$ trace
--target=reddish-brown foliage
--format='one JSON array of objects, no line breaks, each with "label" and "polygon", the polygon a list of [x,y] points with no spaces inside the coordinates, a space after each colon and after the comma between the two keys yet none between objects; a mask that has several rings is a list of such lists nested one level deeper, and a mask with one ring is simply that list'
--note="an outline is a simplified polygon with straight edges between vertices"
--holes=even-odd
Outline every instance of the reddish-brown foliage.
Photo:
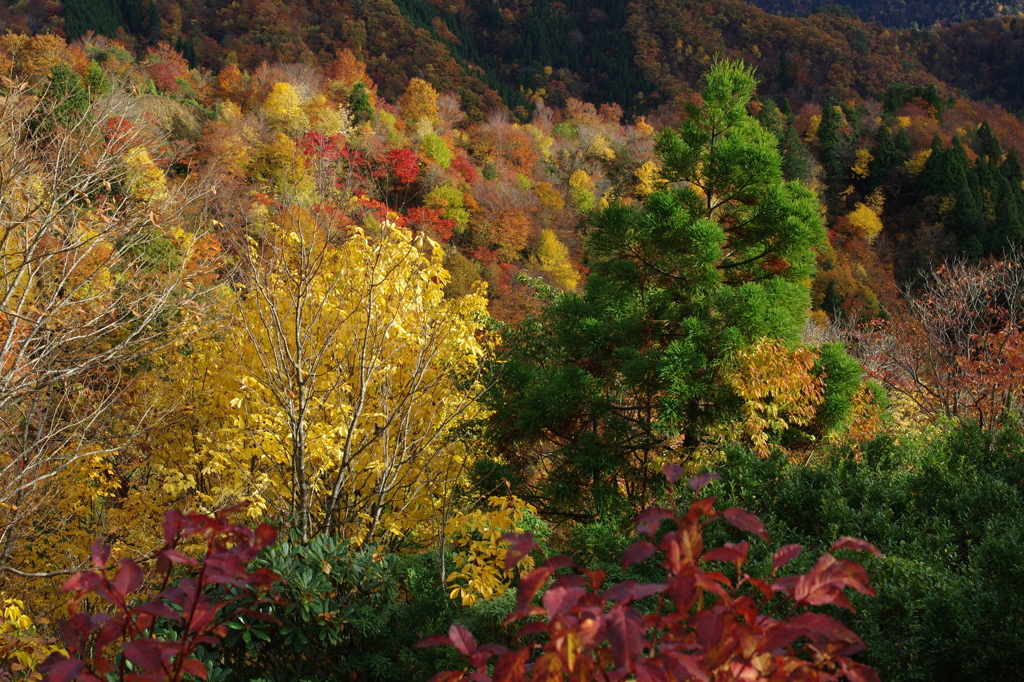
[{"label": "reddish-brown foliage", "polygon": [[[875,671],[850,657],[865,648],[862,639],[835,618],[808,610],[815,606],[832,605],[854,610],[843,589],[874,595],[864,568],[826,552],[806,574],[778,577],[777,571],[802,553],[800,545],[787,545],[774,553],[770,582],[744,573],[749,545],[746,541],[704,551],[703,528],[717,518],[768,541],[768,534],[757,516],[736,508],[716,511],[714,497],[698,497],[699,490],[718,475],[706,474],[689,480],[695,495],[689,509],[651,507],[637,518],[637,530],[648,538],[633,543],[623,554],[624,568],[659,555],[667,576],[664,583],[644,584],[630,580],[605,588],[605,571],[583,569],[566,557],[551,558],[522,578],[517,591],[517,608],[505,621],[509,623],[530,619],[517,634],[527,642],[514,651],[495,644],[479,646],[469,630],[454,624],[447,635],[428,638],[418,646],[452,645],[467,659],[466,669],[438,673],[431,682],[481,682],[616,681],[634,679],[642,682],[764,680],[877,682]],[[530,534],[505,536],[512,543],[505,563],[509,568],[538,547]],[[831,548],[880,553],[872,544],[843,536]],[[710,562],[735,565],[735,578],[704,568]],[[683,471],[679,465],[666,465],[666,477],[674,484]],[[656,604],[653,609],[639,610],[634,604],[642,599]],[[660,527],[666,520],[674,526],[658,540]],[[533,600],[553,578],[536,605]]]},{"label": "reddish-brown foliage", "polygon": [[871,376],[884,384],[891,393],[905,400],[918,416],[931,420],[938,418],[969,418],[986,428],[992,427],[1007,410],[1020,404],[1024,387],[1019,377],[1024,370],[1024,307],[1024,274],[1016,262],[996,262],[983,267],[958,263],[941,267],[890,321],[875,321],[854,335],[853,349]]},{"label": "reddish-brown foliage", "polygon": [[[200,645],[217,643],[227,632],[219,617],[223,609],[253,590],[264,591],[281,578],[266,568],[248,572],[247,563],[276,540],[277,530],[263,523],[256,530],[227,522],[229,515],[240,508],[236,507],[223,511],[215,517],[167,511],[163,527],[165,545],[156,556],[156,572],[161,582],[157,595],[132,607],[128,597],[144,586],[144,571],[135,561],[125,559],[113,571],[109,548],[96,539],[92,547],[92,560],[98,570],[78,572],[65,582],[62,591],[74,593],[70,606],[71,618],[59,623],[60,636],[70,656],[54,653],[43,666],[44,682],[99,682],[114,673],[116,679],[135,682],[180,682],[187,673],[206,680],[208,670],[193,654]],[[115,614],[94,613],[82,608],[83,601],[93,595],[112,605]],[[160,619],[180,626],[180,639],[157,638],[154,627]],[[188,540],[203,542],[207,546],[201,559],[194,559],[178,549]],[[240,588],[236,598],[216,598],[210,588],[216,586]],[[175,566],[189,566],[194,573],[173,584],[171,580]],[[135,670],[127,673],[125,661],[130,662]],[[116,654],[123,652],[123,658],[116,664]]]}]

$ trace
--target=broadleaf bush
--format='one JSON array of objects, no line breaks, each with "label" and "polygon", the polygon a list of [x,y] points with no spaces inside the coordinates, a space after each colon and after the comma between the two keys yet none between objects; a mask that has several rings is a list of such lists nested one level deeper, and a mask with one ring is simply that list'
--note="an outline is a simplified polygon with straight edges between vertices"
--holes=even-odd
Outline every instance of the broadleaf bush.
[{"label": "broadleaf bush", "polygon": [[[810,609],[825,606],[854,610],[844,591],[847,587],[865,595],[875,595],[866,572],[859,564],[825,552],[806,573],[779,577],[778,571],[803,552],[799,545],[786,545],[773,554],[771,576],[767,581],[744,572],[750,545],[746,540],[705,551],[703,533],[706,525],[720,519],[767,542],[769,535],[757,516],[737,508],[715,509],[715,497],[699,497],[700,489],[719,476],[705,474],[688,481],[695,494],[688,510],[677,505],[649,508],[636,517],[636,529],[643,537],[624,550],[623,568],[658,558],[665,577],[660,583],[640,583],[632,579],[605,587],[606,571],[582,568],[566,556],[549,559],[521,578],[517,593],[517,608],[506,620],[507,624],[524,621],[516,638],[522,643],[515,649],[496,644],[479,645],[467,628],[452,624],[448,634],[426,638],[418,646],[451,645],[465,658],[465,668],[439,672],[431,682],[544,682],[557,680],[617,682],[632,677],[641,682],[667,682],[671,680],[847,680],[861,682],[880,680],[873,669],[851,658],[866,647],[860,637],[833,616]],[[505,562],[509,568],[538,548],[530,534],[505,536],[512,543]],[[882,555],[871,543],[844,536],[832,544],[831,551],[850,550]],[[677,465],[667,465],[664,473],[673,485],[683,472]],[[734,565],[734,578],[706,566],[713,563]]]}]

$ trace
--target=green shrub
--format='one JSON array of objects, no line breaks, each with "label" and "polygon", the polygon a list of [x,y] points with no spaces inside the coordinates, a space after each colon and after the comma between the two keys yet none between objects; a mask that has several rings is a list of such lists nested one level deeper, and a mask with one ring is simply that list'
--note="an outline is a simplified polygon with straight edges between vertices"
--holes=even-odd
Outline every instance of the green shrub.
[{"label": "green shrub", "polygon": [[911,436],[898,440],[886,434],[865,445],[860,459],[848,448],[836,449],[827,460],[811,467],[791,464],[781,453],[765,461],[745,451],[730,451],[719,484],[728,504],[758,512],[776,542],[805,544],[805,556],[813,556],[842,534],[860,537],[878,546],[887,556],[864,562],[878,593],[877,599],[854,599],[858,614],[844,619],[869,645],[864,659],[888,682],[1019,679],[1019,661],[1024,652],[1024,526],[1024,442],[1015,424],[995,433],[964,425],[938,437]]}]

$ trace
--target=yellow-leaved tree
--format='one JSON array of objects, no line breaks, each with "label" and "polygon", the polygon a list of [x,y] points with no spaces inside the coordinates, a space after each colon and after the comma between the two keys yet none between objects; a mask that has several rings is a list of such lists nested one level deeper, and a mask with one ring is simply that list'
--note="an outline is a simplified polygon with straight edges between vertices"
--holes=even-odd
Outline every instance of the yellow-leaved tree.
[{"label": "yellow-leaved tree", "polygon": [[399,100],[403,118],[407,121],[414,124],[421,120],[436,122],[439,113],[438,100],[438,94],[431,84],[420,78],[415,77],[410,80],[406,90]]},{"label": "yellow-leaved tree", "polygon": [[571,262],[568,249],[551,230],[542,229],[534,259],[539,269],[549,274],[558,286],[569,291],[574,291],[578,285],[579,273]]},{"label": "yellow-leaved tree", "polygon": [[[133,489],[131,458],[163,412],[144,393],[154,361],[184,338],[197,334],[216,281],[216,261],[200,206],[208,186],[197,174],[186,181],[169,182],[143,148],[141,135],[128,128],[116,139],[106,140],[97,121],[124,120],[125,109],[116,103],[84,102],[73,126],[37,124],[61,119],[67,99],[38,97],[26,89],[11,88],[0,101],[0,589],[15,591],[32,607],[55,605],[58,584],[31,579],[61,576],[88,561],[88,544],[100,532],[108,534],[111,517],[147,502],[125,492]],[[130,513],[111,536],[117,552],[136,534],[142,513]],[[38,590],[53,590],[48,599],[40,598]]]},{"label": "yellow-leaved tree", "polygon": [[877,213],[870,207],[864,203],[858,202],[853,210],[846,216],[850,223],[860,235],[864,237],[868,242],[872,242],[883,229],[883,225]]},{"label": "yellow-leaved tree", "polygon": [[805,426],[811,423],[824,399],[824,385],[822,379],[814,374],[813,369],[818,356],[813,350],[802,346],[790,349],[775,339],[763,338],[735,354],[732,367],[725,373],[725,381],[744,402],[742,431],[759,455],[766,457],[770,454],[769,435],[782,433],[792,426]]},{"label": "yellow-leaved tree", "polygon": [[514,569],[506,570],[504,564],[510,544],[500,538],[509,533],[523,533],[521,525],[527,512],[536,512],[535,507],[513,496],[505,497],[492,496],[487,498],[484,508],[472,510],[455,516],[450,519],[445,530],[451,546],[455,551],[453,571],[445,577],[451,586],[449,596],[453,599],[459,598],[464,605],[472,605],[479,599],[491,599],[502,595],[510,586],[514,576],[530,570],[534,563],[532,557],[525,557]]},{"label": "yellow-leaved tree", "polygon": [[269,123],[289,134],[294,135],[305,131],[309,126],[309,120],[303,108],[301,100],[292,85],[286,82],[275,82],[263,103],[263,109]]},{"label": "yellow-leaved tree", "polygon": [[244,260],[245,275],[229,323],[217,338],[196,345],[180,361],[178,390],[190,396],[191,413],[167,433],[161,468],[167,490],[206,510],[243,500],[251,501],[250,512],[292,522],[305,539],[327,531],[358,542],[386,543],[411,532],[427,542],[438,535],[454,511],[450,500],[469,457],[456,433],[477,409],[479,361],[487,350],[486,299],[479,290],[458,298],[445,298],[444,251],[429,238],[385,222],[376,234],[355,226],[338,226],[328,208],[321,211],[291,206],[253,221]]}]

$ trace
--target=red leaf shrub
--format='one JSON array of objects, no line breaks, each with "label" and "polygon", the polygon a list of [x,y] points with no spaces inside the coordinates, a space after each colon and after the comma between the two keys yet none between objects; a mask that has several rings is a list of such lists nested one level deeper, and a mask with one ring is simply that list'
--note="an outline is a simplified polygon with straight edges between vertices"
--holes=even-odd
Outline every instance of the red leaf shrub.
[{"label": "red leaf shrub", "polygon": [[420,169],[420,164],[418,156],[411,149],[405,148],[396,148],[388,151],[385,156],[386,172],[393,176],[401,183],[412,183],[417,179]]},{"label": "red leaf shrub", "polygon": [[[468,660],[465,670],[440,672],[431,682],[552,682],[556,680],[617,682],[629,678],[639,682],[700,681],[832,681],[873,682],[879,679],[874,670],[849,658],[865,648],[862,639],[830,615],[806,611],[808,607],[830,604],[854,610],[843,591],[848,586],[864,594],[875,595],[862,566],[825,553],[806,574],[776,578],[777,569],[800,555],[799,545],[788,545],[775,552],[770,583],[743,572],[750,543],[744,542],[704,551],[703,526],[720,518],[767,541],[767,533],[757,516],[738,509],[716,511],[713,497],[699,498],[698,491],[714,477],[705,475],[689,481],[696,494],[688,510],[651,508],[637,518],[637,530],[651,538],[637,541],[625,551],[623,566],[645,561],[660,551],[667,580],[658,584],[642,584],[629,580],[605,589],[605,573],[578,567],[565,556],[548,560],[522,578],[517,591],[517,607],[505,623],[530,619],[517,633],[520,641],[537,634],[515,651],[494,645],[478,646],[470,632],[454,624],[447,636],[431,637],[417,646],[453,645]],[[537,546],[529,534],[506,537],[512,544],[506,563],[513,565]],[[844,536],[831,547],[881,554],[872,544]],[[707,562],[732,563],[736,568],[736,579],[704,567]],[[655,596],[657,607],[646,612],[634,607],[631,602]],[[653,541],[665,519],[675,526],[654,545]],[[666,474],[673,483],[681,472],[667,466]],[[538,607],[533,599],[551,578]]]},{"label": "red leaf shrub", "polygon": [[[115,572],[110,566],[110,550],[98,540],[92,546],[92,559],[98,570],[78,572],[66,581],[61,590],[74,593],[70,606],[71,617],[57,625],[69,657],[54,652],[41,667],[45,682],[100,682],[112,673],[125,682],[180,682],[186,673],[205,680],[208,674],[204,664],[192,655],[201,644],[214,644],[227,633],[218,617],[225,607],[246,596],[246,590],[266,591],[280,578],[266,568],[249,572],[245,565],[276,540],[277,531],[264,523],[254,530],[225,520],[237,507],[223,511],[215,517],[166,511],[163,527],[165,546],[156,556],[155,571],[161,587],[154,597],[132,606],[128,597],[143,586],[144,570],[134,561],[122,559]],[[114,615],[88,613],[80,608],[84,599],[92,594],[113,605]],[[206,550],[201,559],[190,558],[177,548],[189,538],[205,542]],[[178,639],[161,638],[155,635],[159,618],[178,625]],[[216,585],[241,588],[235,598],[215,599],[207,588]],[[172,571],[177,564],[194,568],[191,574],[172,585]],[[127,673],[125,662],[132,663],[133,671]]]}]

